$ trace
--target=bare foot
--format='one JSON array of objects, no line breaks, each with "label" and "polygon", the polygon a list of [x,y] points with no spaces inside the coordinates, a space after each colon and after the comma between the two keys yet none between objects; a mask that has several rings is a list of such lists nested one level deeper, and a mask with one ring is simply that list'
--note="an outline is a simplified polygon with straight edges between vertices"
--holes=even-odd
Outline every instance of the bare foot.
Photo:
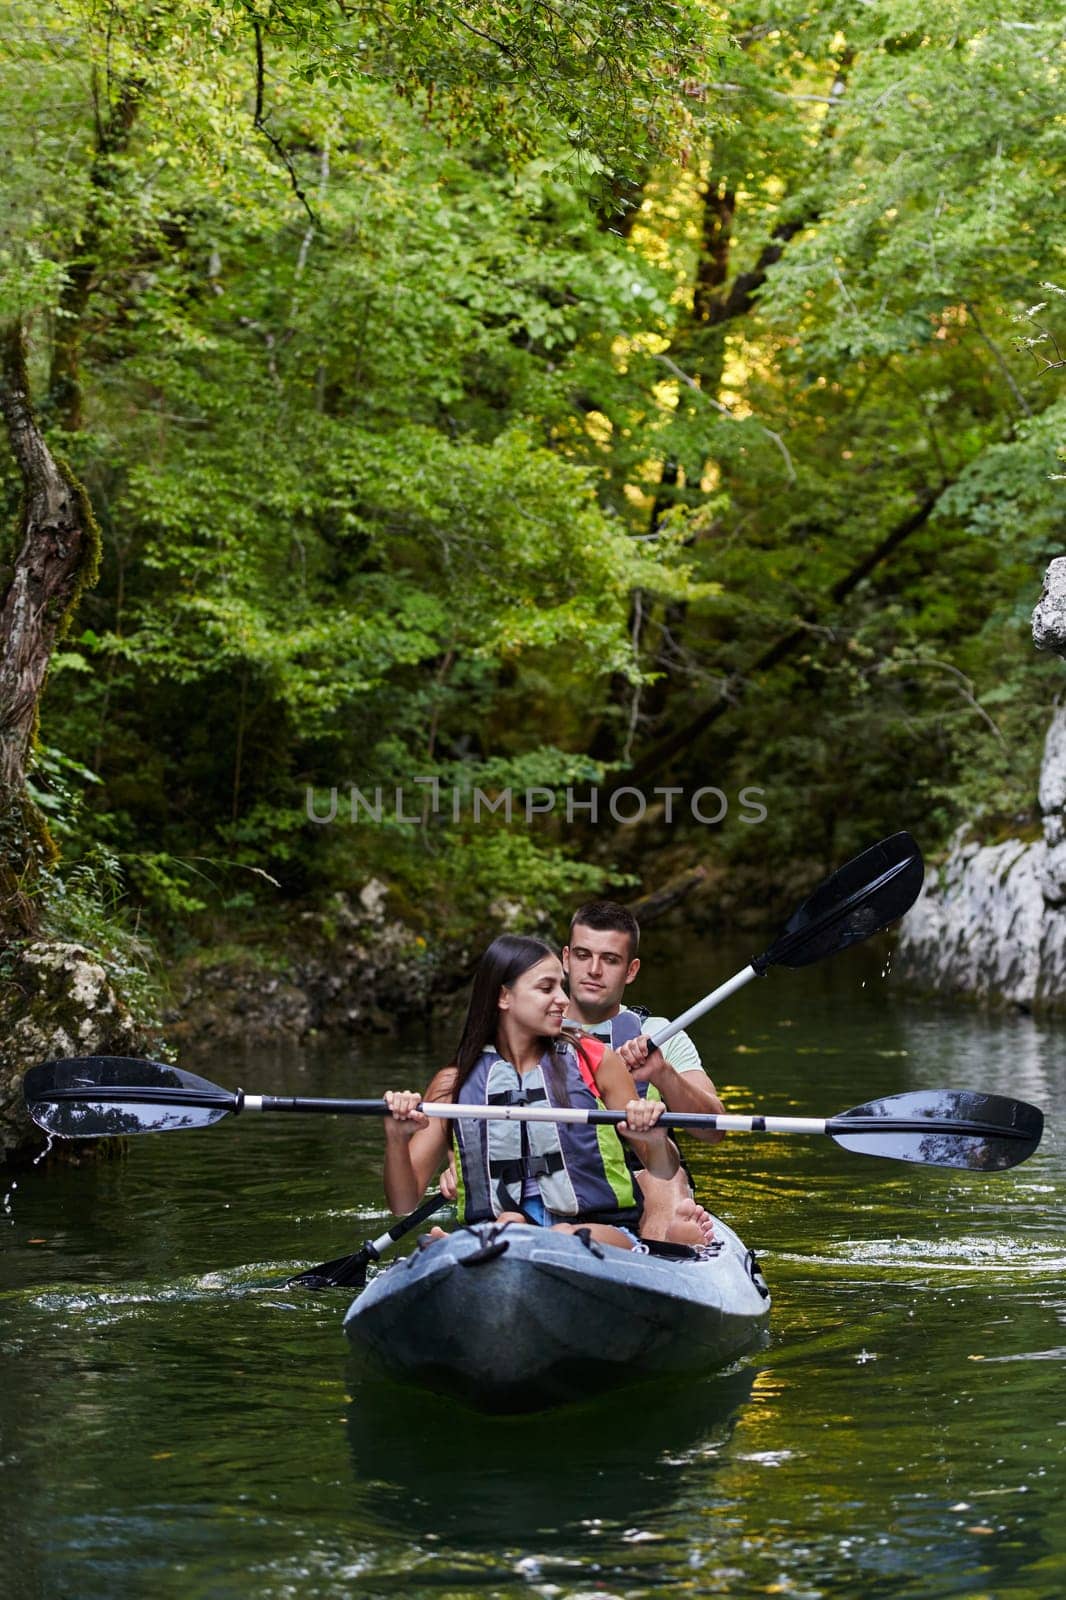
[{"label": "bare foot", "polygon": [[686,1199],[678,1202],[674,1215],[666,1230],[665,1237],[668,1242],[693,1246],[703,1246],[711,1243],[714,1235],[712,1216],[694,1199]]},{"label": "bare foot", "polygon": [[444,1229],[439,1226],[434,1226],[429,1230],[428,1239],[433,1241],[441,1239],[445,1239],[449,1237],[448,1233]]}]

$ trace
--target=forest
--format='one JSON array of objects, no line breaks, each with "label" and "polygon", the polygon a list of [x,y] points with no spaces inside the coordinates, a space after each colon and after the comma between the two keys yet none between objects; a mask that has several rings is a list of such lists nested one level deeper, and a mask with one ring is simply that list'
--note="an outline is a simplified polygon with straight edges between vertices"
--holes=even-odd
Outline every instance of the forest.
[{"label": "forest", "polygon": [[[508,925],[557,929],[575,899],[601,893],[631,900],[699,867],[708,872],[705,916],[756,903],[903,826],[934,856],[964,824],[986,838],[1033,827],[1039,755],[1062,667],[1033,652],[1027,625],[1045,563],[1062,550],[1064,359],[1062,12],[1043,0],[718,5],[700,0],[376,0],[10,0],[0,21],[0,316],[4,554],[0,728],[3,805],[22,809],[22,843],[5,831],[5,940],[48,934],[78,940],[133,971],[225,947],[291,952],[308,912],[325,921],[370,886],[425,948]],[[19,441],[31,415],[78,507],[80,541],[42,658],[40,700],[15,685],[16,582],[32,499]]]}]

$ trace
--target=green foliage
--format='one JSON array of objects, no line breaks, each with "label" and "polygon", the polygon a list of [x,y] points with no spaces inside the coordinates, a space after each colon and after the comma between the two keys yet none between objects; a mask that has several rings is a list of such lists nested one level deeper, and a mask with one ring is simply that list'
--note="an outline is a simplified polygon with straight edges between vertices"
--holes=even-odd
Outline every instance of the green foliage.
[{"label": "green foliage", "polygon": [[119,859],[101,846],[93,846],[73,865],[42,873],[37,887],[43,909],[41,932],[44,937],[83,946],[107,969],[110,980],[137,1021],[148,1025],[158,1017],[165,985],[154,943],[139,932],[138,919],[126,906],[127,886]]},{"label": "green foliage", "polygon": [[[157,926],[220,936],[215,922],[282,927],[291,901],[321,903],[378,875],[426,929],[476,928],[491,904],[556,915],[573,895],[624,886],[602,841],[553,818],[536,827],[442,816],[316,826],[305,793],[408,789],[418,777],[464,792],[607,783],[631,755],[658,780],[767,788],[768,822],[715,838],[713,848],[766,863],[821,847],[829,856],[903,821],[934,842],[969,814],[1016,815],[1027,807],[1055,665],[1028,660],[1024,618],[1057,540],[1062,405],[1037,289],[1057,272],[1057,13],[1034,0],[1009,0],[992,21],[967,0],[816,5],[788,23],[758,0],[743,18],[699,4],[356,3],[126,0],[105,8],[79,1],[58,14],[14,3],[0,26],[0,312],[30,326],[35,385],[102,527],[103,570],[53,666],[42,716],[47,740],[34,781],[71,866],[112,861],[127,904],[149,908]],[[695,732],[662,769],[655,748],[712,708],[715,744]],[[5,462],[0,490],[13,517],[18,485]]]},{"label": "green foliage", "polygon": [[967,466],[939,500],[940,515],[959,521],[973,536],[1009,540],[1016,553],[1029,557],[1034,565],[1055,554],[1061,541],[1062,511],[1059,494],[1047,487],[1066,429],[1066,399],[1058,397],[1037,415],[1020,420],[1008,440],[989,443]]},{"label": "green foliage", "polygon": [[[1053,481],[1063,422],[1055,375],[1016,348],[1016,321],[1054,267],[1058,168],[1063,155],[1058,100],[1058,17],[1047,4],[1008,4],[990,25],[985,9],[959,2],[933,11],[895,1],[859,8],[819,5],[786,29],[773,6],[756,7],[719,86],[736,108],[736,123],[717,137],[696,186],[675,177],[652,197],[647,239],[681,283],[665,378],[672,417],[658,455],[678,468],[658,492],[691,531],[694,572],[722,584],[722,598],[689,609],[681,649],[648,627],[645,646],[674,661],[709,709],[725,684],[738,709],[725,711],[672,765],[695,776],[706,765],[712,736],[715,770],[768,788],[769,821],[723,845],[754,860],[783,858],[815,839],[829,858],[878,829],[907,822],[932,843],[974,814],[1027,814],[1058,666],[1033,656],[1027,623],[1046,561],[1061,550],[1061,489]],[[693,709],[674,693],[646,737],[686,726]],[[788,640],[772,668],[752,670]]]}]

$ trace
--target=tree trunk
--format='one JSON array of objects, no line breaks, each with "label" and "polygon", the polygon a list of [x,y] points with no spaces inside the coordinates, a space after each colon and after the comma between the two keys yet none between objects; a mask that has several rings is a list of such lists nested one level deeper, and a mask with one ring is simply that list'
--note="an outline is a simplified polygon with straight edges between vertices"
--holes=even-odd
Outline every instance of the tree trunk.
[{"label": "tree trunk", "polygon": [[55,860],[55,851],[43,821],[26,792],[25,777],[37,724],[38,705],[53,647],[84,586],[95,579],[99,550],[98,536],[85,492],[51,454],[31,406],[22,327],[14,322],[0,335],[0,407],[25,490],[13,574],[0,603],[0,936],[15,937],[36,931],[36,908],[31,891],[39,867]]},{"label": "tree trunk", "polygon": [[665,914],[674,907],[707,878],[707,868],[701,864],[684,872],[657,890],[653,891],[630,903],[628,907],[636,918],[642,929]]},{"label": "tree trunk", "polygon": [[84,422],[81,377],[81,348],[88,305],[97,280],[101,246],[108,227],[104,198],[115,183],[115,158],[126,149],[138,115],[143,85],[137,80],[123,82],[116,100],[103,121],[98,99],[98,86],[94,79],[93,88],[97,103],[96,146],[90,171],[89,199],[78,245],[68,265],[56,320],[45,414],[70,433],[80,431]]}]

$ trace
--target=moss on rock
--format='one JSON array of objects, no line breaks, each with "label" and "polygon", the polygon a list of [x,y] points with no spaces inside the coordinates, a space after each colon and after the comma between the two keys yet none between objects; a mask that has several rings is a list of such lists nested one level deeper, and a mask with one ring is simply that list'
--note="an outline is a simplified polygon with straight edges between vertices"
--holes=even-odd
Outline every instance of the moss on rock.
[{"label": "moss on rock", "polygon": [[[27,1117],[21,1097],[21,1080],[27,1068],[43,1060],[80,1055],[131,1055],[143,1052],[147,1042],[132,1014],[112,986],[105,968],[89,949],[77,944],[38,940],[8,950],[0,970],[0,1162],[14,1162],[31,1156],[44,1144],[44,1136]],[[116,1141],[99,1141],[99,1147],[113,1146]],[[88,1147],[78,1146],[79,1153],[88,1154]]]}]

